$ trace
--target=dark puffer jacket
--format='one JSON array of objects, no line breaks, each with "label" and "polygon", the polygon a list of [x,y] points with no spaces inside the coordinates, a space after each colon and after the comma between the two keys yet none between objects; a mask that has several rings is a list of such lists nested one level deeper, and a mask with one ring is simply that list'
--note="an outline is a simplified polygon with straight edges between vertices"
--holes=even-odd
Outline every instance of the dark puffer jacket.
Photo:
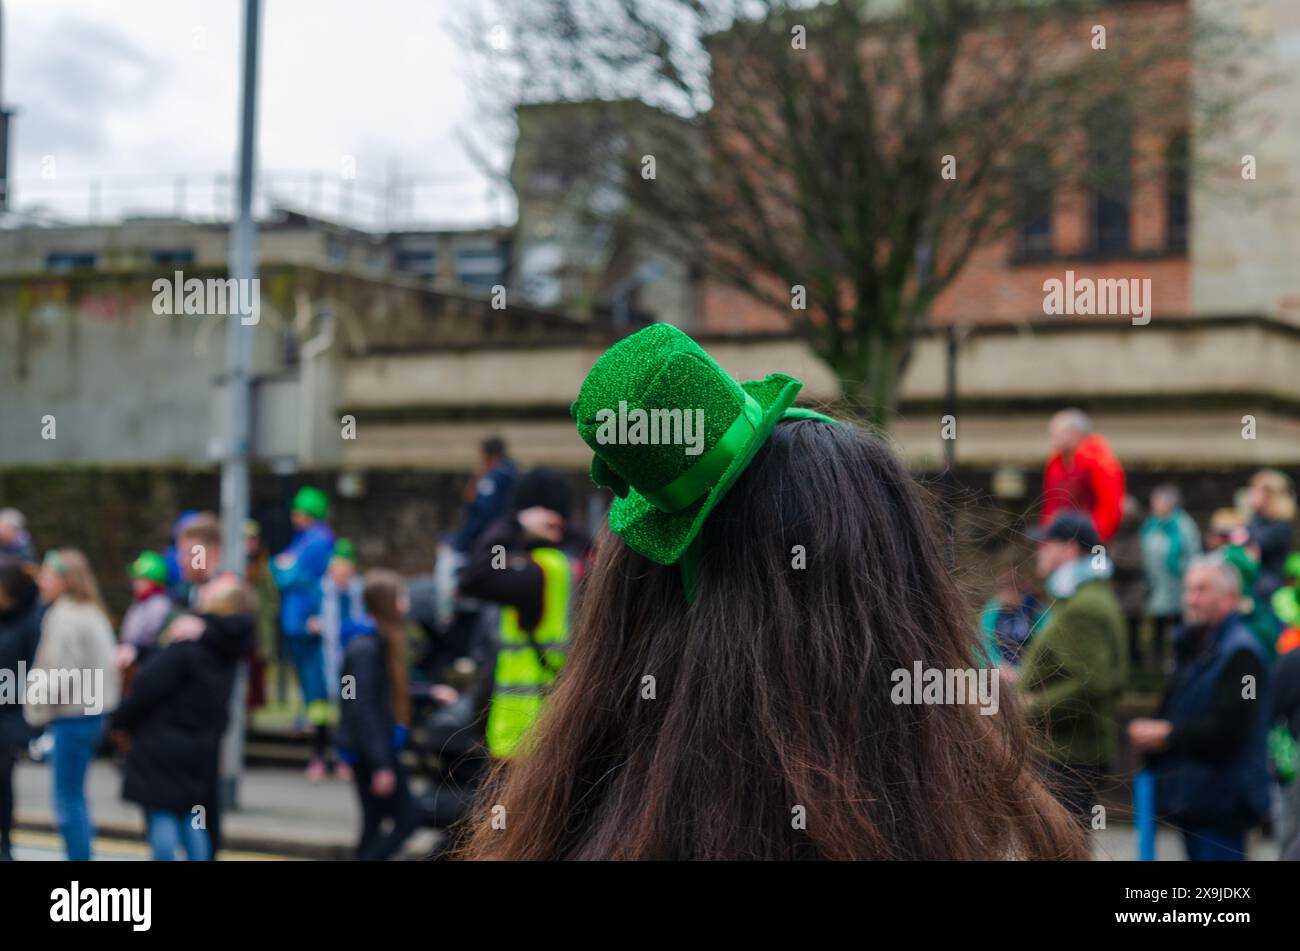
[{"label": "dark puffer jacket", "polygon": [[[11,611],[0,613],[0,671],[6,671],[15,678],[14,689],[24,690],[24,684],[16,682],[21,663],[31,667],[40,637],[43,607],[39,602],[34,585],[23,603],[15,605]],[[20,748],[26,744],[32,732],[24,720],[23,707],[16,703],[0,703],[0,748]]]},{"label": "dark puffer jacket", "polygon": [[220,741],[228,719],[230,699],[238,661],[250,651],[254,635],[253,615],[218,616],[203,614],[207,626],[200,639],[174,643],[157,652],[140,669],[127,696],[112,717],[112,727],[129,733],[131,742],[124,766],[123,798],[147,808],[189,814],[196,805],[209,806],[216,791]]}]

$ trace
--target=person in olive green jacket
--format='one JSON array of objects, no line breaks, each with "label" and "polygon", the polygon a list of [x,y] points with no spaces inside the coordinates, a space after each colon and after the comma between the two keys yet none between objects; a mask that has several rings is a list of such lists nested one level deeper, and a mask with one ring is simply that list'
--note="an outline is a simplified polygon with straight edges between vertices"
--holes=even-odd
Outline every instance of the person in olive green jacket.
[{"label": "person in olive green jacket", "polygon": [[1049,594],[1049,617],[1027,651],[1017,682],[1028,723],[1040,734],[1049,776],[1059,800],[1084,820],[1090,820],[1099,787],[1118,750],[1117,702],[1127,675],[1126,623],[1109,581],[1113,570],[1088,513],[1068,511],[1059,513],[1045,530],[1038,531],[1037,567]]}]

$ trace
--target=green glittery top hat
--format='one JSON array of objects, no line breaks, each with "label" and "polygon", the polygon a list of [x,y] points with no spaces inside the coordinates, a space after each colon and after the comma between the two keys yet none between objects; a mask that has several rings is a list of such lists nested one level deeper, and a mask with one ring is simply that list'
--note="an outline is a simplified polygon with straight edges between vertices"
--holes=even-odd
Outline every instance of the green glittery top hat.
[{"label": "green glittery top hat", "polygon": [[580,435],[595,453],[591,468],[592,479],[615,493],[609,516],[610,529],[640,554],[664,566],[682,562],[688,597],[693,597],[700,548],[696,543],[707,516],[727,493],[784,415],[828,419],[812,411],[790,408],[803,383],[779,372],[756,381],[734,382],[692,338],[669,324],[654,324],[616,343],[594,364],[570,410]]}]

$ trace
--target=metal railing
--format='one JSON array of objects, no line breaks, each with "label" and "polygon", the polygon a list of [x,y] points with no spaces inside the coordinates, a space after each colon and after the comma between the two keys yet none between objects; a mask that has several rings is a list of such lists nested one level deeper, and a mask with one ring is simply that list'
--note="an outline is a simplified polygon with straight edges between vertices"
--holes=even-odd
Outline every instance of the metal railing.
[{"label": "metal railing", "polygon": [[[383,180],[355,175],[342,171],[267,171],[259,174],[254,193],[254,210],[260,217],[274,207],[289,208],[366,231],[411,230],[441,224],[506,224],[514,217],[514,198],[507,190],[466,176],[390,175]],[[232,219],[236,197],[234,177],[229,173],[186,174],[120,174],[75,178],[57,176],[17,178],[10,185],[10,212],[20,222],[55,225],[106,224],[137,216],[167,216],[196,221],[227,222]],[[466,216],[467,205],[476,211],[472,218]],[[481,200],[473,200],[477,190]]]}]

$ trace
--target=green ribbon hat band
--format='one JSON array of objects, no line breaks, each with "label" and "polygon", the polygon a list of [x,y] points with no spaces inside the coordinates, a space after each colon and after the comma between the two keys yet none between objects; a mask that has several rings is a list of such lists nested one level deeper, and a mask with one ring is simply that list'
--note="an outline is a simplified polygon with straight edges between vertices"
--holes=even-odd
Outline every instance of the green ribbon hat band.
[{"label": "green ribbon hat band", "polygon": [[670,513],[684,509],[709,491],[734,459],[743,451],[761,423],[763,412],[761,405],[747,393],[741,411],[715,445],[677,479],[660,489],[643,493],[645,498],[663,512]]}]

